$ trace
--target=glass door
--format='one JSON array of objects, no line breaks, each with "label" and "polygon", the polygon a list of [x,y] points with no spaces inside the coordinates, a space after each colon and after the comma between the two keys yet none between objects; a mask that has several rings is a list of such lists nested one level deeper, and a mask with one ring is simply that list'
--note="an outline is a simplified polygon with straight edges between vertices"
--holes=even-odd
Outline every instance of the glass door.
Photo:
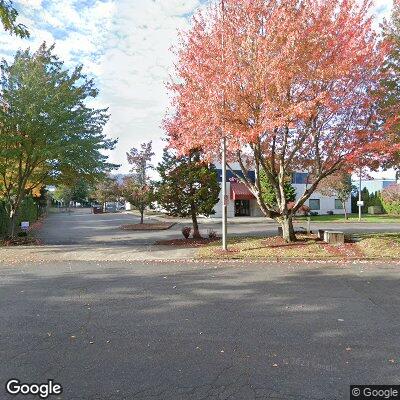
[{"label": "glass door", "polygon": [[250,216],[250,201],[248,200],[235,200],[235,216]]}]

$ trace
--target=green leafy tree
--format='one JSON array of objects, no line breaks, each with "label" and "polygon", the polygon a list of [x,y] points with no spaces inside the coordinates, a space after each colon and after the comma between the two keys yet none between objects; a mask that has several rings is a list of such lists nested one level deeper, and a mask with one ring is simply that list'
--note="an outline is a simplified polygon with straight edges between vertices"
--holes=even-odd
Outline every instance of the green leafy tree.
[{"label": "green leafy tree", "polygon": [[93,81],[84,75],[80,66],[71,71],[64,68],[63,63],[53,54],[54,46],[48,47],[44,43],[34,54],[27,50],[18,52],[10,65],[5,60],[1,63],[0,100],[0,194],[6,201],[11,221],[10,235],[14,237],[16,215],[26,193],[49,184],[69,184],[76,181],[77,176],[89,181],[93,181],[116,166],[107,162],[107,157],[103,151],[114,148],[116,141],[107,139],[102,131],[109,118],[107,109],[93,109],[86,105],[87,100],[95,98],[98,94]]},{"label": "green leafy tree", "polygon": [[87,203],[90,196],[90,185],[85,181],[81,179],[78,179],[72,187],[72,201],[77,202],[81,204],[83,204]]},{"label": "green leafy tree", "polygon": [[58,186],[57,186],[52,195],[53,199],[57,201],[59,203],[63,205],[67,208],[72,200],[73,192],[72,188],[70,186],[66,185],[60,185]]},{"label": "green leafy tree", "polygon": [[110,175],[106,175],[108,176],[104,177],[97,182],[94,187],[94,191],[91,193],[91,197],[101,204],[103,205],[104,211],[107,202],[117,201],[120,197],[121,193],[121,190],[117,181],[117,180]]},{"label": "green leafy tree", "polygon": [[135,176],[128,176],[124,178],[121,187],[121,193],[124,199],[140,212],[141,220],[141,224],[145,223],[144,222],[144,213],[146,208],[150,206],[153,200],[153,186],[150,184],[141,184]]},{"label": "green leafy tree", "polygon": [[[277,207],[277,202],[276,193],[265,173],[266,172],[260,172],[260,180],[261,194],[264,201],[269,207]],[[290,181],[290,178],[288,177],[283,187],[286,200],[289,203],[295,201],[296,197],[296,191]]]},{"label": "green leafy tree", "polygon": [[154,153],[152,150],[152,141],[141,144],[140,149],[136,148],[132,148],[127,155],[128,162],[131,166],[131,175],[124,180],[122,187],[123,196],[140,212],[141,220],[142,225],[144,221],[144,213],[147,207],[151,205],[152,201],[153,185],[147,172],[153,169],[151,162]]},{"label": "green leafy tree", "polygon": [[187,156],[177,157],[171,152],[164,150],[163,159],[157,169],[161,177],[161,181],[157,188],[157,199],[159,203],[167,212],[170,215],[182,217],[191,217],[193,225],[193,237],[197,238],[201,237],[197,219],[199,215],[203,215],[208,216],[214,214],[214,206],[218,203],[220,188],[217,178],[217,173],[214,167],[201,160],[201,153],[195,149]]},{"label": "green leafy tree", "polygon": [[58,186],[57,187],[53,194],[53,198],[58,201],[70,203],[68,202],[72,201],[77,202],[81,204],[87,203],[90,196],[91,190],[90,185],[86,181],[82,180],[78,180],[72,184],[67,185],[63,184]]},{"label": "green leafy tree", "polygon": [[29,37],[29,32],[26,26],[20,23],[17,23],[18,12],[13,6],[13,2],[8,0],[0,0],[0,20],[5,30],[9,32],[10,34],[14,34],[19,37],[24,38]]}]

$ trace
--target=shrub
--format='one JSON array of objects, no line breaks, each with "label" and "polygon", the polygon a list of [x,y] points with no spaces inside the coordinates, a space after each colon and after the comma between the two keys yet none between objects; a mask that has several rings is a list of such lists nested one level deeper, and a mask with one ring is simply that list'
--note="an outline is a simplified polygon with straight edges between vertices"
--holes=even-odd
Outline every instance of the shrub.
[{"label": "shrub", "polygon": [[332,211],[327,211],[327,215],[334,215],[334,212]]},{"label": "shrub", "polygon": [[182,228],[182,233],[185,238],[188,239],[190,235],[192,229],[190,228],[192,227],[186,227],[188,226]]},{"label": "shrub", "polygon": [[217,238],[217,234],[216,231],[215,231],[212,229],[208,229],[208,235],[209,239],[215,239]]},{"label": "shrub", "polygon": [[[29,196],[24,199],[21,205],[19,211],[17,218],[16,227],[17,225],[17,230],[22,221],[28,221],[31,223],[35,222],[38,218],[38,207],[33,198]],[[9,222],[9,216],[4,201],[0,201],[0,238],[6,237],[8,232],[10,220]]]},{"label": "shrub", "polygon": [[[310,210],[309,206],[308,206],[304,204],[299,208],[300,209],[296,212],[305,216],[307,216],[309,214]],[[289,202],[288,204],[288,208],[289,210],[293,208],[295,204],[295,202]]]},{"label": "shrub", "polygon": [[385,211],[389,214],[400,215],[400,185],[397,184],[393,184],[383,190],[381,194],[381,198],[383,207]]}]

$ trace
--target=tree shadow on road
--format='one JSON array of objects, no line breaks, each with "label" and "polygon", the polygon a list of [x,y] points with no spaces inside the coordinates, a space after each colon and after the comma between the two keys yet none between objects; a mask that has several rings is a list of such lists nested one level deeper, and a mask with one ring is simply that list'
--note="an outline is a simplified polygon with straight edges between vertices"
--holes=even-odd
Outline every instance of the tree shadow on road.
[{"label": "tree shadow on road", "polygon": [[95,263],[89,264],[70,263],[60,265],[23,268],[24,273],[10,269],[0,270],[0,309],[2,314],[0,345],[2,360],[0,375],[5,378],[14,377],[31,381],[53,378],[63,383],[66,399],[120,398],[139,399],[340,399],[347,398],[350,384],[400,384],[399,367],[399,273],[389,266],[372,271],[362,265],[338,268],[319,268],[305,265],[292,268],[285,266],[226,265],[217,267],[199,265],[191,267],[149,264],[144,265]]}]

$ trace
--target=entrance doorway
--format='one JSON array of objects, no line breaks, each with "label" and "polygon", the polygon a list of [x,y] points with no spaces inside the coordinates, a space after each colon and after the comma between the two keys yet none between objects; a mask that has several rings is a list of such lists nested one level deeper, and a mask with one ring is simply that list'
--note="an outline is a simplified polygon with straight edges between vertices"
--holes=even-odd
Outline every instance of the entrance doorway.
[{"label": "entrance doorway", "polygon": [[246,216],[250,216],[250,201],[248,200],[235,200],[235,217]]}]

